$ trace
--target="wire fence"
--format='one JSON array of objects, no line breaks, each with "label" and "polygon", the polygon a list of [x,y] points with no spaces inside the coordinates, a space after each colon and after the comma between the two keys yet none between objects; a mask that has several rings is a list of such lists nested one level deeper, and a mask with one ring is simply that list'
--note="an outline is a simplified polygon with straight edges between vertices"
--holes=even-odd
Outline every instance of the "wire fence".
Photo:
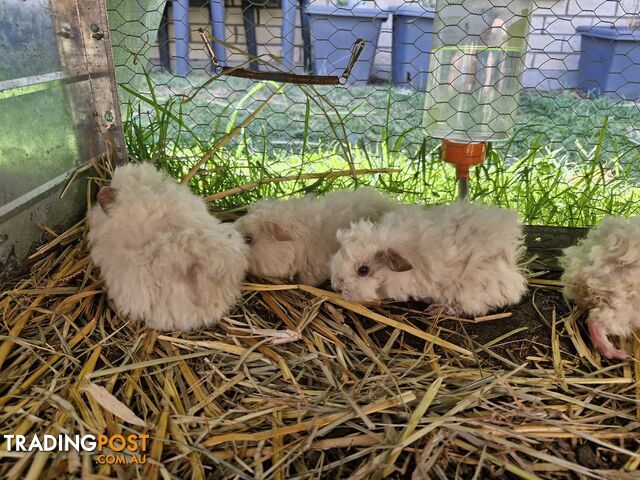
[{"label": "wire fence", "polygon": [[[314,158],[324,169],[358,165],[407,168],[406,175],[417,182],[399,181],[386,187],[425,197],[455,195],[455,188],[449,183],[437,186],[437,178],[451,174],[435,168],[441,137],[492,142],[486,165],[477,169],[474,196],[492,197],[488,201],[509,202],[507,191],[541,196],[524,216],[540,223],[590,224],[605,213],[634,213],[640,138],[640,2],[599,0],[507,0],[416,2],[389,0],[353,2],[246,0],[208,1],[110,0],[109,9],[117,72],[128,129],[156,126],[152,137],[186,157],[197,154],[197,146],[223,137],[272,93],[276,81],[285,79],[291,82],[236,138],[236,158],[249,154],[270,174],[283,173],[275,164],[313,164]],[[570,213],[560,222],[553,212],[583,207],[589,199],[594,206],[587,214]],[[128,131],[129,149],[140,155],[140,138]],[[497,185],[495,175],[512,173],[521,168],[508,182]],[[554,208],[548,200],[560,186],[565,190]],[[366,43],[354,62],[354,47],[361,38]],[[599,190],[584,190],[586,182],[600,183]],[[537,172],[531,179],[522,165]],[[567,194],[579,187],[583,196]]]}]

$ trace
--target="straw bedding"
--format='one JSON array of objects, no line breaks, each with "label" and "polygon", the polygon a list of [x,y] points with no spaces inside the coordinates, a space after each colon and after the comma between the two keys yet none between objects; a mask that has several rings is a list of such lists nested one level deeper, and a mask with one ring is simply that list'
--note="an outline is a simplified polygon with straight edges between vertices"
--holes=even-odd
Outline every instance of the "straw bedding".
[{"label": "straw bedding", "polygon": [[0,433],[35,435],[66,433],[148,433],[151,440],[146,465],[99,465],[91,454],[56,452],[7,453],[0,446],[0,475],[4,478],[56,479],[64,476],[94,478],[236,478],[240,479],[385,478],[443,479],[522,478],[637,478],[640,461],[640,341],[632,344],[636,361],[621,363],[602,361],[589,349],[579,313],[568,308],[555,281],[532,278],[532,293],[520,306],[476,320],[424,316],[422,304],[381,304],[364,306],[343,300],[331,291],[295,285],[245,284],[242,303],[218,327],[197,332],[163,334],[127,321],[111,309],[99,276],[88,255],[84,222],[60,234],[45,226],[51,241],[34,252],[31,274],[10,286],[0,298]]}]

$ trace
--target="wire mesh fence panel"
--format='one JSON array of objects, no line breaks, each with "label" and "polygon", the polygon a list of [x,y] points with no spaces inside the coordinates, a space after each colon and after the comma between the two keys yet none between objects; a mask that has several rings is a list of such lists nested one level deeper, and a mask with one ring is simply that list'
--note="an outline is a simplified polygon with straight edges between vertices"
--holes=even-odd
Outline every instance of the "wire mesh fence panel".
[{"label": "wire mesh fence panel", "polygon": [[[362,177],[342,176],[332,182],[306,178],[297,182],[267,182],[238,196],[217,198],[221,206],[229,206],[265,195],[278,195],[371,182],[408,201],[442,202],[456,197],[454,169],[440,161],[441,138],[490,143],[486,161],[471,171],[471,196],[520,209],[526,221],[544,224],[591,225],[606,213],[636,213],[640,120],[640,3],[636,0],[507,0],[411,2],[396,0],[363,1],[183,0],[109,0],[109,12],[129,150],[138,159],[153,158],[177,173],[185,171],[244,120],[248,124],[193,177],[191,187],[208,195],[253,181],[335,170],[365,170]],[[255,118],[251,114],[285,80],[284,87]]]}]

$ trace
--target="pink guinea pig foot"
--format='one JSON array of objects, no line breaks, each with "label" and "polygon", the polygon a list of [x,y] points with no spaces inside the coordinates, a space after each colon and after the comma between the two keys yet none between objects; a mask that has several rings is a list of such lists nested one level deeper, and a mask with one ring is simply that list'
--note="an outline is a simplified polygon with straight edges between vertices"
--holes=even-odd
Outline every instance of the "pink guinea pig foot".
[{"label": "pink guinea pig foot", "polygon": [[591,319],[590,318],[587,322],[589,332],[591,340],[594,346],[608,359],[625,360],[629,355],[625,352],[615,348],[608,338],[604,329],[600,323]]},{"label": "pink guinea pig foot", "polygon": [[443,304],[432,304],[425,310],[425,314],[429,316],[456,316],[456,311],[451,307],[447,305]]}]

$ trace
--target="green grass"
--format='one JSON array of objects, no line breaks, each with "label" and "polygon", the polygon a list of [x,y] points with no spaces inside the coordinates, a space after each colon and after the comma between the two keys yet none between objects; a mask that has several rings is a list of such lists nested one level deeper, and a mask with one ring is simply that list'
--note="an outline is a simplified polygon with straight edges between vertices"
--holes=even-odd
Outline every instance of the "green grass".
[{"label": "green grass", "polygon": [[[214,202],[214,208],[226,209],[241,206],[262,198],[354,187],[356,183],[373,185],[406,202],[435,203],[449,202],[457,195],[453,168],[439,161],[438,140],[425,139],[420,128],[423,95],[388,87],[334,87],[316,88],[289,86],[236,138],[234,144],[217,153],[189,183],[193,191],[205,196],[252,182],[259,182],[269,178],[335,170],[397,168],[400,172],[341,178],[330,181],[319,179],[261,185],[255,189]],[[470,194],[487,202],[519,210],[527,223],[551,225],[591,226],[605,215],[637,215],[640,188],[637,184],[639,148],[626,135],[629,130],[640,126],[637,106],[600,99],[581,98],[570,92],[524,93],[512,141],[493,147],[485,164],[473,170]],[[186,173],[212,145],[235,126],[273,90],[272,84],[257,84],[236,79],[230,85],[217,79],[198,91],[195,87],[204,84],[207,78],[191,77],[183,79],[155,74],[128,91],[134,96],[127,108],[125,132],[130,155],[137,160],[152,160],[178,178]]]},{"label": "green grass", "polygon": [[[316,87],[316,91],[334,108],[329,113],[329,119],[315,104],[307,113],[306,104],[308,97],[303,88],[290,88],[268,107],[268,112],[246,130],[253,136],[266,135],[272,148],[299,149],[304,142],[311,146],[335,143],[335,137],[329,127],[328,120],[343,119],[350,143],[378,143],[385,134],[392,142],[401,138],[404,148],[417,150],[425,139],[421,127],[424,104],[424,94],[416,91],[382,86],[332,86]],[[628,130],[636,130],[640,135],[640,110],[637,104],[610,100],[606,98],[582,98],[570,91],[553,91],[543,92],[525,91],[521,97],[521,109],[515,113],[515,136],[510,150],[515,157],[522,156],[535,141],[548,144],[553,148],[564,147],[571,160],[581,160],[580,151],[589,148],[595,130],[599,129],[608,117],[608,135],[603,145],[604,152],[612,153],[633,145],[626,139]],[[184,123],[190,127],[198,138],[210,138],[221,135],[227,127],[228,119],[234,112],[252,110],[267,96],[267,89],[251,91],[257,84],[249,80],[230,77],[211,81],[210,77],[197,72],[184,79],[161,72],[153,72],[149,77],[138,76],[130,87],[148,96],[154,94],[158,101],[191,98],[182,105]]]}]

